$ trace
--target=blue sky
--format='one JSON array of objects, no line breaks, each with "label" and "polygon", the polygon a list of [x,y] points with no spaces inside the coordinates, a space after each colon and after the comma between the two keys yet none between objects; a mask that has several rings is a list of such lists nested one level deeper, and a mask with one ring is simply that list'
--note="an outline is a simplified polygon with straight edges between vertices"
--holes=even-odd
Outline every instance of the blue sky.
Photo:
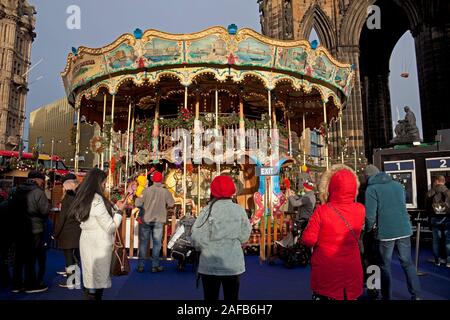
[{"label": "blue sky", "polygon": [[[247,27],[260,31],[258,5],[256,0],[134,0],[29,0],[37,9],[36,37],[32,51],[32,64],[44,60],[30,72],[30,89],[27,100],[27,119],[30,112],[41,106],[52,102],[64,96],[64,91],[60,74],[66,63],[67,55],[72,47],[78,47],[82,45],[90,47],[101,47],[112,42],[121,34],[131,32],[138,27],[144,30],[152,28],[174,33],[185,33],[196,32],[217,25],[226,26],[232,23],[237,24],[240,28]],[[403,105],[408,105],[412,107],[420,121],[420,115],[416,65],[412,62],[411,77],[406,80],[399,77],[405,57],[409,58],[414,48],[414,44],[411,36],[405,36],[399,43],[393,55],[391,63],[391,87],[393,94],[391,98],[394,107],[393,120],[397,121],[397,106],[402,110]],[[69,30],[66,26],[66,21],[69,16],[66,11],[70,5],[78,5],[81,9],[81,30]],[[26,140],[28,136],[28,119],[25,134]],[[421,121],[418,126],[421,130]],[[402,111],[399,117],[403,117]]]}]

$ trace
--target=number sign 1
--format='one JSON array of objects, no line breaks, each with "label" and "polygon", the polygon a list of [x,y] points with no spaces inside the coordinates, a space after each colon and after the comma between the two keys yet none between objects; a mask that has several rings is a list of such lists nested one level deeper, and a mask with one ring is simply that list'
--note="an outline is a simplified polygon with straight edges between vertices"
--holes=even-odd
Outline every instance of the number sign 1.
[{"label": "number sign 1", "polygon": [[414,162],[413,160],[409,160],[405,161],[400,161],[396,162],[394,161],[384,162],[384,168],[386,172],[405,171],[412,171],[415,169]]}]

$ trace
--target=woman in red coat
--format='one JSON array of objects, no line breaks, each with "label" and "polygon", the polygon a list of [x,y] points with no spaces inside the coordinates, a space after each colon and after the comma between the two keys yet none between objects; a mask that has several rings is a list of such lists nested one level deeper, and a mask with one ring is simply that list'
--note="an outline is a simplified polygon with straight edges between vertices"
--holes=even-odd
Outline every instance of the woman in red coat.
[{"label": "woman in red coat", "polygon": [[363,294],[363,273],[358,242],[365,221],[365,209],[363,205],[355,202],[359,185],[358,178],[352,169],[343,165],[336,165],[322,175],[319,187],[320,198],[322,205],[317,207],[302,236],[302,240],[305,245],[314,249],[311,260],[311,286],[314,299],[354,300]]}]

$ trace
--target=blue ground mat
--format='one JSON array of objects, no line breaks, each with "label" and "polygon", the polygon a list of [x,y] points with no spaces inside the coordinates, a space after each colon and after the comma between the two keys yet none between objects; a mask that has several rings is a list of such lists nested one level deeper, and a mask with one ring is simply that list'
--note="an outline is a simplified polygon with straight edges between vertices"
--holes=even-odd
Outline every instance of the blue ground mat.
[{"label": "blue ground mat", "polygon": [[[145,273],[136,273],[137,260],[131,260],[132,272],[128,276],[113,278],[113,287],[105,291],[104,300],[201,300],[203,296],[201,286],[196,289],[196,276],[192,266],[188,265],[184,272],[176,271],[176,261],[163,261],[162,264],[165,268],[164,272],[158,273],[149,273],[150,263],[147,264]],[[261,264],[257,256],[246,256],[246,263],[247,271],[241,278],[240,299],[245,300],[311,300],[310,281],[310,268],[297,267],[292,269],[286,269],[280,261],[276,261],[275,265]],[[49,286],[49,290],[43,293],[31,294],[22,293],[16,294],[12,293],[9,288],[0,288],[0,300],[78,300],[83,298],[82,290],[72,290],[61,288],[57,284],[65,279],[55,273],[63,269],[64,261],[62,252],[51,249],[48,253],[46,280]],[[432,257],[430,250],[423,250],[420,257],[420,271],[425,271],[426,275],[420,277],[424,299],[439,300],[450,300],[450,268],[433,266],[434,264],[426,261]],[[404,274],[397,259],[393,258],[392,272],[393,278],[393,299],[408,300],[409,296]]]}]

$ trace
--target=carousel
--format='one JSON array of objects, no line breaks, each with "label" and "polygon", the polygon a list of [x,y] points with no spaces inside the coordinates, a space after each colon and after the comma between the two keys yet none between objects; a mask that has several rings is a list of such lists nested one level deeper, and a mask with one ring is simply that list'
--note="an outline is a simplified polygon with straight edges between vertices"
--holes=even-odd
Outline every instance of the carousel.
[{"label": "carousel", "polygon": [[[109,190],[127,190],[136,177],[156,169],[164,172],[166,185],[180,204],[182,214],[196,214],[209,200],[209,184],[217,174],[230,174],[238,187],[237,201],[250,213],[254,224],[259,223],[264,215],[273,217],[281,214],[280,209],[286,200],[283,191],[284,182],[287,178],[295,189],[309,167],[326,168],[337,159],[344,161],[343,150],[345,142],[342,133],[342,112],[352,89],[354,75],[353,66],[336,61],[328,51],[315,42],[274,40],[249,29],[239,29],[233,24],[227,28],[215,27],[193,34],[171,34],[154,30],[143,31],[137,28],[132,34],[124,34],[112,43],[102,48],[73,48],[62,76],[69,103],[75,108],[77,114],[75,172],[79,170],[80,148],[80,119],[99,126],[101,133],[91,140],[91,151],[98,155],[98,167],[109,170]],[[315,146],[321,149],[317,160],[311,156],[311,132],[320,137]],[[330,134],[335,134],[339,147],[334,158],[330,156]],[[213,152],[205,152],[213,144]],[[329,130],[332,123],[337,130]]]}]

